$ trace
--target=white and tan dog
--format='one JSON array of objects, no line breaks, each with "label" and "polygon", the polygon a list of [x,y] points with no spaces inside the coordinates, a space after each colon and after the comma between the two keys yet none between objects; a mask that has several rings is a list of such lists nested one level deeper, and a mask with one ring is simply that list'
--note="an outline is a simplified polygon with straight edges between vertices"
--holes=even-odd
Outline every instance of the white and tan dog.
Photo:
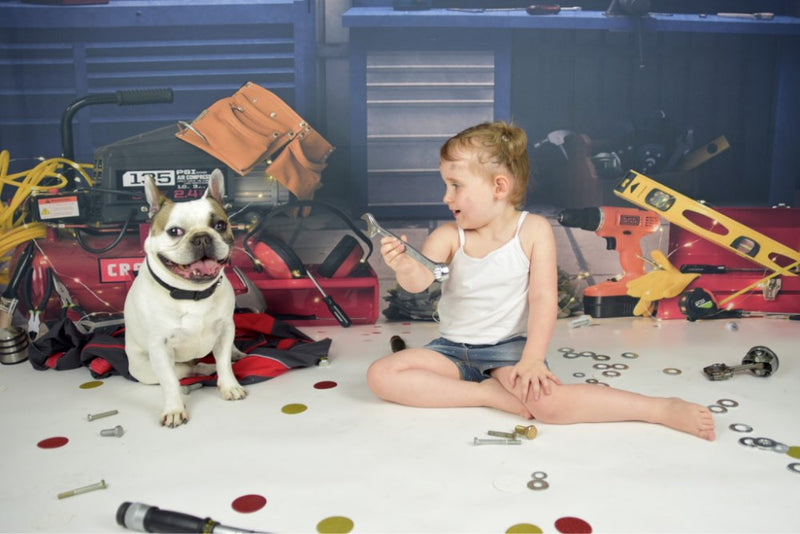
[{"label": "white and tan dog", "polygon": [[163,426],[174,427],[187,423],[188,416],[181,394],[179,380],[192,372],[194,361],[213,352],[216,362],[218,388],[225,400],[238,400],[247,396],[232,372],[232,355],[235,328],[233,318],[235,299],[233,288],[223,272],[231,253],[234,239],[222,202],[224,194],[223,174],[216,169],[202,198],[186,202],[171,202],[149,178],[145,186],[151,225],[150,232],[144,243],[145,260],[126,298],[124,312],[126,330],[125,342],[130,374],[144,384],[160,384],[164,395],[164,403],[160,421]]}]

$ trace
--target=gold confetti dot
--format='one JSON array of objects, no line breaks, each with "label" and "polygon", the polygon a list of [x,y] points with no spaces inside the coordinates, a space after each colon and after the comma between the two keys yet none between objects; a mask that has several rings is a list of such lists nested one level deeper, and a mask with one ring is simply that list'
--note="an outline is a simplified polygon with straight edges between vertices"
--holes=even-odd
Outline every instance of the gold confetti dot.
[{"label": "gold confetti dot", "polygon": [[303,404],[297,403],[289,404],[282,407],[281,412],[288,414],[298,414],[303,412],[307,410],[307,406]]},{"label": "gold confetti dot", "polygon": [[520,523],[514,525],[510,527],[506,530],[506,534],[541,534],[544,532],[537,526],[532,524],[524,523]]},{"label": "gold confetti dot", "polygon": [[317,525],[317,532],[324,534],[342,534],[351,532],[354,526],[354,524],[352,520],[346,517],[340,516],[333,516],[321,520]]}]

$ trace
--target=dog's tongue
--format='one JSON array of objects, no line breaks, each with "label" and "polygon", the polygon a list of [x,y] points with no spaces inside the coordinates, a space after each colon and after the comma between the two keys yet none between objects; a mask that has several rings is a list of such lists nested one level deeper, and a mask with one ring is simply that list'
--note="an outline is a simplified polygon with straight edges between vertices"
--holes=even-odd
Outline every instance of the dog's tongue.
[{"label": "dog's tongue", "polygon": [[188,269],[193,277],[201,276],[202,277],[212,277],[217,275],[223,266],[214,259],[206,258],[205,259],[199,260],[191,264]]}]

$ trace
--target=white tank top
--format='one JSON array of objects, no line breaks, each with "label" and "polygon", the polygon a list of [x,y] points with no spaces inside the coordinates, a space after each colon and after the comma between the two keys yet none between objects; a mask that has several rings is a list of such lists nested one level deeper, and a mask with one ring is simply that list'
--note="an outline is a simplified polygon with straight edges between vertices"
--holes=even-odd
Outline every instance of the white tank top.
[{"label": "white tank top", "polygon": [[513,337],[526,335],[528,312],[528,293],[530,262],[523,250],[519,238],[519,232],[527,212],[521,212],[515,234],[511,240],[482,258],[469,257],[464,251],[465,233],[459,226],[459,247],[450,264],[450,275],[442,284],[442,295],[438,304],[440,323],[440,336],[454,342],[473,344],[494,344]]}]

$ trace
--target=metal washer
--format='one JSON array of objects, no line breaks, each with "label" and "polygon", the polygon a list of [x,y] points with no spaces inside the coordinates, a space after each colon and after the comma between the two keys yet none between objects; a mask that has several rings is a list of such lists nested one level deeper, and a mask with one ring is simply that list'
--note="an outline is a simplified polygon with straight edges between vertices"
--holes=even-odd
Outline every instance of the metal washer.
[{"label": "metal washer", "polygon": [[758,437],[754,439],[754,444],[758,447],[764,449],[771,449],[775,447],[777,442],[770,438],[764,437]]},{"label": "metal washer", "polygon": [[740,406],[738,405],[740,404],[736,401],[731,399],[719,399],[717,402],[718,405],[728,408],[732,408]]},{"label": "metal washer", "polygon": [[540,479],[535,479],[528,481],[527,486],[529,489],[538,491],[541,490],[545,490],[549,488],[549,484],[546,480]]},{"label": "metal washer", "polygon": [[618,377],[622,375],[619,371],[615,370],[611,369],[613,370],[606,370],[602,372],[602,375],[608,377]]},{"label": "metal washer", "polygon": [[795,462],[787,465],[787,469],[796,473],[800,473],[800,462]]},{"label": "metal washer", "polygon": [[593,360],[598,361],[606,361],[610,360],[610,356],[602,354],[595,354],[592,358]]},{"label": "metal washer", "polygon": [[683,372],[679,369],[675,368],[666,368],[662,370],[665,374],[672,375],[679,375]]},{"label": "metal washer", "polygon": [[752,432],[754,428],[750,426],[745,424],[739,423],[734,423],[730,425],[729,424],[729,429],[736,432],[745,433]]},{"label": "metal washer", "polygon": [[638,358],[639,356],[639,354],[634,352],[623,352],[621,355],[623,358],[634,359]]},{"label": "metal washer", "polygon": [[716,404],[708,405],[708,409],[713,413],[719,413],[717,414],[727,413],[727,408],[721,405]]},{"label": "metal washer", "polygon": [[535,480],[543,480],[547,478],[548,476],[546,472],[540,471],[536,471],[532,473],[531,477]]}]

